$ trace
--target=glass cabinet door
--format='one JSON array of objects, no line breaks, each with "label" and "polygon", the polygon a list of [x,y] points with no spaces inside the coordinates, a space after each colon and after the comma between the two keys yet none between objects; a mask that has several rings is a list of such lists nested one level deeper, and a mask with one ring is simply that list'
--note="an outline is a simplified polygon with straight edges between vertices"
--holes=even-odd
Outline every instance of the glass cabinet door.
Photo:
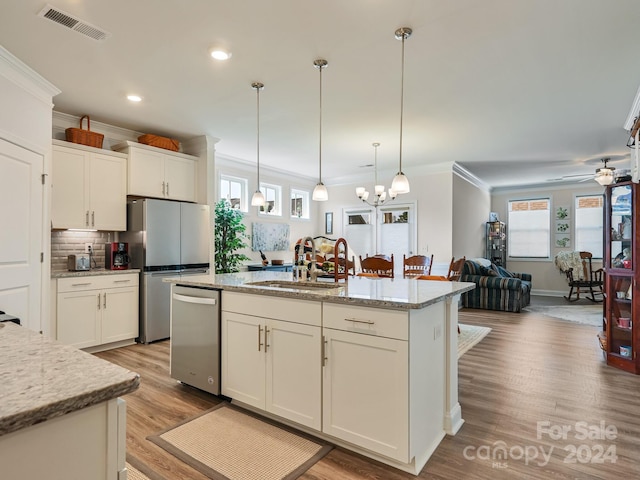
[{"label": "glass cabinet door", "polygon": [[630,359],[634,358],[633,351],[633,336],[632,332],[633,324],[632,299],[633,290],[632,286],[633,282],[633,277],[626,275],[610,275],[609,282],[610,294],[607,300],[607,307],[610,311],[608,317],[610,324],[609,329],[608,350],[611,355],[619,356],[625,359]]},{"label": "glass cabinet door", "polygon": [[613,269],[626,269],[631,270],[633,266],[632,261],[632,257],[633,247],[632,243],[633,237],[632,224],[633,215],[632,208],[632,190],[630,185],[622,185],[611,188],[610,217],[611,221],[610,226],[611,230],[610,235],[610,267]]}]

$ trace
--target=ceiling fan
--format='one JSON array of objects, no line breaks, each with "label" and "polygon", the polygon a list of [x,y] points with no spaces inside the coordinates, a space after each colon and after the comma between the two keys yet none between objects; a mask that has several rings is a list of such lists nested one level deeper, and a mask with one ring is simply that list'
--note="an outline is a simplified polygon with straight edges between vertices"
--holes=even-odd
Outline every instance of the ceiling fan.
[{"label": "ceiling fan", "polygon": [[580,182],[584,182],[594,180],[599,184],[603,186],[610,185],[621,178],[631,174],[628,169],[622,169],[616,171],[615,167],[609,166],[608,162],[612,161],[612,157],[606,157],[599,160],[602,162],[603,166],[595,170],[595,173],[576,174],[570,175],[565,175],[560,178],[549,179],[548,182],[561,181],[567,181],[572,180]]}]

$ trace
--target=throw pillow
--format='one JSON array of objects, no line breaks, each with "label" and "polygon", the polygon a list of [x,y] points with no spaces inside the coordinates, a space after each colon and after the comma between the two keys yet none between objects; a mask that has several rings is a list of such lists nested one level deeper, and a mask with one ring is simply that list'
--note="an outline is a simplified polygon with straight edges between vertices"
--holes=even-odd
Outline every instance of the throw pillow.
[{"label": "throw pillow", "polygon": [[491,269],[483,266],[480,266],[479,269],[479,275],[484,276],[498,276],[498,273]]},{"label": "throw pillow", "polygon": [[510,278],[513,278],[513,276],[510,272],[503,268],[497,265],[494,265],[495,269],[498,274],[498,276]]}]

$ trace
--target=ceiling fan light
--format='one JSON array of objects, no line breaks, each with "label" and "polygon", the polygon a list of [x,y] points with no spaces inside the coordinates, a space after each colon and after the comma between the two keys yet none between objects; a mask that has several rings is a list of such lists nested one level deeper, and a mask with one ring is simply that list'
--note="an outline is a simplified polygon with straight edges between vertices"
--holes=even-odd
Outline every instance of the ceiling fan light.
[{"label": "ceiling fan light", "polygon": [[265,198],[262,192],[258,190],[253,195],[251,201],[251,206],[264,206],[265,204]]},{"label": "ceiling fan light", "polygon": [[602,186],[611,185],[614,181],[613,171],[607,168],[603,168],[599,170],[599,174],[595,177],[595,181]]},{"label": "ceiling fan light", "polygon": [[317,201],[327,201],[328,199],[328,192],[326,187],[323,183],[319,182],[315,187],[312,194],[312,200]]},{"label": "ceiling fan light", "polygon": [[393,179],[391,187],[395,194],[402,194],[410,192],[410,186],[408,178],[404,174],[403,172],[398,172],[394,179]]}]

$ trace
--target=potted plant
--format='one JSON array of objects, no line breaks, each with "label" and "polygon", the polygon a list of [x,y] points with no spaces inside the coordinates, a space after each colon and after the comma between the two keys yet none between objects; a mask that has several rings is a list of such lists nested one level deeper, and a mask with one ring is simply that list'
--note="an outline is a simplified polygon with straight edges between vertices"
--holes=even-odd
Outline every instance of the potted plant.
[{"label": "potted plant", "polygon": [[250,238],[245,234],[246,228],[243,222],[243,216],[242,211],[232,208],[229,202],[225,200],[221,200],[215,204],[215,273],[231,273],[239,271],[242,263],[250,258],[241,253],[235,253],[240,249],[249,247],[244,240]]}]

